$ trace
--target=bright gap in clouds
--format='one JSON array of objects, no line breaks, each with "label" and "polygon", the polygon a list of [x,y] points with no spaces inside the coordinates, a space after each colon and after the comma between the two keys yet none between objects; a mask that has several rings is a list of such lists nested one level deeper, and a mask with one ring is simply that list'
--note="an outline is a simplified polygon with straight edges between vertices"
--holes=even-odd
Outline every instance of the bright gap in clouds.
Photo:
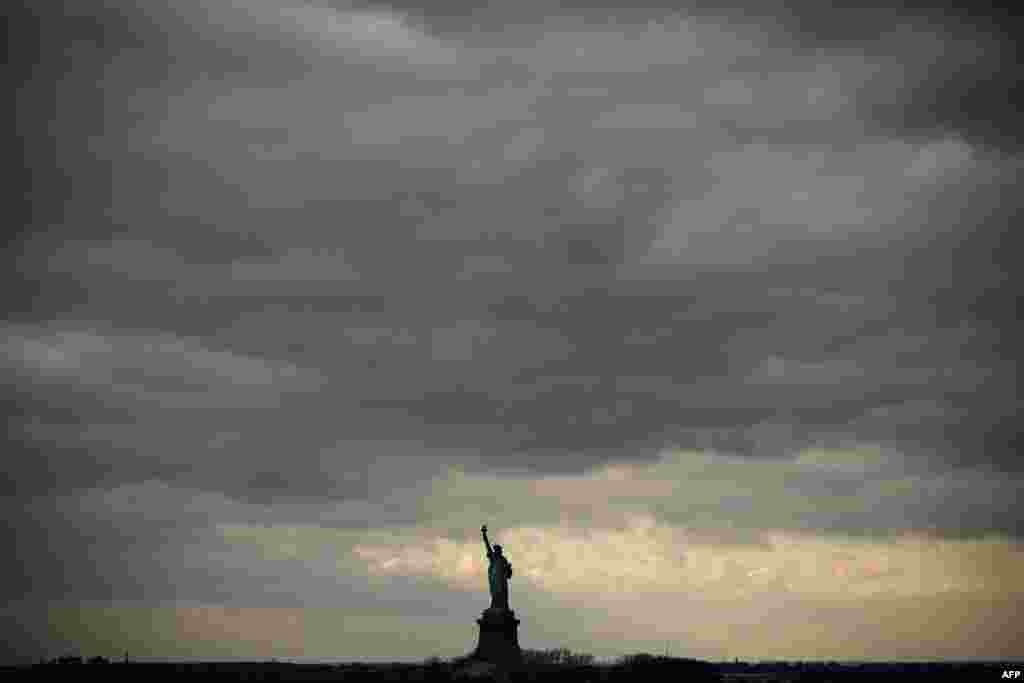
[{"label": "bright gap in clouds", "polygon": [[[544,516],[550,521],[525,524],[512,520],[493,535],[506,549],[516,573],[511,588],[513,601],[525,611],[552,604],[586,616],[589,651],[610,656],[619,643],[609,637],[618,629],[630,629],[630,637],[652,643],[669,638],[691,656],[719,658],[723,641],[731,642],[729,653],[750,659],[836,657],[929,659],[966,645],[992,657],[1007,656],[1015,638],[999,629],[1024,596],[1024,585],[1009,568],[1024,559],[1024,547],[995,533],[963,538],[946,538],[925,527],[890,532],[855,530],[828,532],[775,526],[798,508],[826,515],[838,510],[856,517],[856,507],[877,504],[890,507],[879,514],[892,515],[910,492],[944,485],[942,478],[871,447],[854,450],[817,449],[751,469],[741,460],[695,452],[669,452],[655,465],[608,466],[588,475],[506,480],[452,469],[419,504],[424,525],[365,533],[345,533],[338,565],[384,582],[404,577],[435,582],[467,594],[484,594],[487,564],[473,532],[481,518],[498,527],[490,501],[501,505],[514,500],[534,501],[515,516]],[[312,528],[223,528],[227,536],[301,562],[331,538],[331,532]],[[815,482],[842,488],[860,485],[859,498],[844,502],[821,493],[803,501],[786,501],[812,489]],[[843,635],[843,645],[808,641],[808,626]],[[979,633],[980,621],[964,617],[981,604],[994,626]],[[997,508],[1023,489],[1020,479],[998,493]]]}]

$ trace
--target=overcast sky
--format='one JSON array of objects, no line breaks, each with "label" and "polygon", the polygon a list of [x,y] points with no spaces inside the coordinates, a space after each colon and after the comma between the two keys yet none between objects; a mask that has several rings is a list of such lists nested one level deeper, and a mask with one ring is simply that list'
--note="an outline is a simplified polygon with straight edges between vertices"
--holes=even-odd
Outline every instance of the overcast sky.
[{"label": "overcast sky", "polygon": [[1008,240],[1020,211],[1021,134],[1010,100],[1019,92],[1005,19],[943,9],[865,10],[789,1],[738,5],[547,2],[376,4],[291,0],[41,2],[11,23],[24,180],[11,195],[21,212],[3,252],[0,293],[6,315],[0,352],[6,431],[0,538],[11,560],[0,588],[4,661],[73,653],[177,659],[411,660],[468,653],[488,598],[480,525],[487,522],[516,569],[510,590],[524,648],[566,647],[604,657],[645,650],[710,659],[997,659],[1024,653],[1019,618],[1024,602],[1024,470],[1019,459],[1015,255]]}]

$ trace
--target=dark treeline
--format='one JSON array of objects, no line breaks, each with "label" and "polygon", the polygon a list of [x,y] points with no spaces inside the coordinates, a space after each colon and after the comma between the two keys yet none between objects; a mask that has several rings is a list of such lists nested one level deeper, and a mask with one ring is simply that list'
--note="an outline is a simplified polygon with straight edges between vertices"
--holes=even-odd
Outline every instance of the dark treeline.
[{"label": "dark treeline", "polygon": [[437,681],[545,681],[595,683],[602,681],[631,681],[669,680],[682,682],[779,681],[844,681],[871,677],[871,681],[916,679],[933,681],[976,680],[1002,680],[1003,672],[1023,669],[1022,663],[976,662],[741,662],[714,662],[647,654],[628,655],[608,664],[595,663],[593,656],[556,649],[542,651],[524,650],[523,665],[513,670],[502,670],[475,663],[468,656],[447,661],[435,657],[420,663],[374,663],[306,664],[272,661],[267,662],[175,663],[111,661],[101,657],[88,658],[65,656],[28,666],[3,668],[0,672],[4,679],[39,679],[56,675],[66,680],[82,677],[103,681],[140,680],[152,683],[157,679],[272,681],[415,681],[426,683]]}]

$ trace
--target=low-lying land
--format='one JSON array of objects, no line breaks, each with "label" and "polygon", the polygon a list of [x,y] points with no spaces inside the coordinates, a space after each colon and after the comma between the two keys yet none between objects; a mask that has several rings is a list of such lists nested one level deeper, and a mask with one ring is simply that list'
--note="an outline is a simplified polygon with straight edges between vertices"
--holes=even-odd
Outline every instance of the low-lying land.
[{"label": "low-lying land", "polygon": [[3,668],[0,672],[4,679],[41,679],[56,675],[60,681],[83,677],[102,681],[130,680],[151,683],[156,679],[272,681],[370,681],[377,683],[388,681],[414,681],[424,683],[435,681],[554,681],[558,683],[616,681],[635,683],[654,680],[689,682],[715,681],[722,682],[842,681],[860,679],[951,681],[1021,679],[1021,675],[1012,673],[1023,668],[1022,663],[974,662],[876,662],[854,663],[828,662],[707,662],[699,660],[642,654],[627,656],[608,664],[596,663],[589,655],[573,655],[562,649],[544,652],[526,652],[523,665],[513,668],[503,668],[466,658],[447,660],[433,659],[419,663],[375,663],[303,664],[283,662],[226,663],[113,662],[97,657],[85,660],[77,657],[65,657],[28,666]]}]

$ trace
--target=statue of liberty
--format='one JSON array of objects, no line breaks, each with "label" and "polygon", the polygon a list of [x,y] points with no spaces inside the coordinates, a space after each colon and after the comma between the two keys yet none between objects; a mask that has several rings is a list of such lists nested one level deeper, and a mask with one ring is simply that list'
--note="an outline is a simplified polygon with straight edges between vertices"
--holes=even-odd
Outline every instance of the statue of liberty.
[{"label": "statue of liberty", "polygon": [[512,566],[503,554],[501,545],[494,545],[492,549],[487,536],[487,526],[483,525],[481,529],[489,563],[488,576],[491,599],[491,608],[509,609],[508,579],[512,576]]}]

